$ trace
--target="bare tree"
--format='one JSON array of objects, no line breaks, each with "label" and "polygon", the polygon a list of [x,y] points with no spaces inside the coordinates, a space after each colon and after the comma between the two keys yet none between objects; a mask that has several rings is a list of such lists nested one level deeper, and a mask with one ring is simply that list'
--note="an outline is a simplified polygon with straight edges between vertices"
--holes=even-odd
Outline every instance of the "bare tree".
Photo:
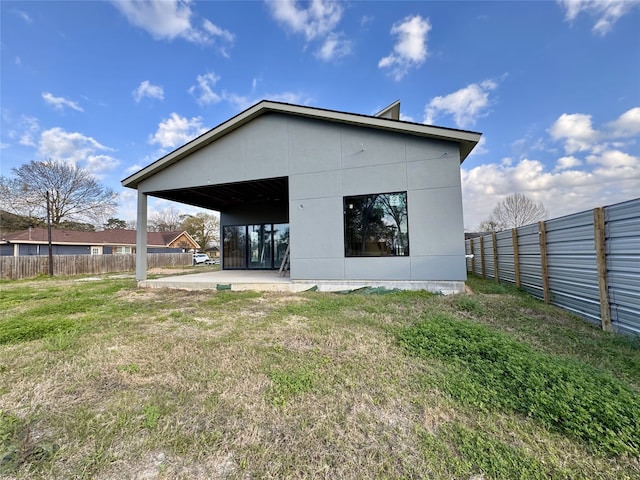
[{"label": "bare tree", "polygon": [[181,230],[182,216],[180,213],[175,207],[172,206],[165,209],[157,211],[153,214],[151,216],[148,222],[148,231],[165,232],[171,232]]},{"label": "bare tree", "polygon": [[487,231],[494,231],[503,230],[509,228],[515,228],[533,223],[548,218],[549,213],[542,203],[533,201],[524,194],[515,193],[508,196],[502,201],[495,206],[489,219],[481,223],[481,227],[491,226],[492,228]]},{"label": "bare tree", "polygon": [[87,170],[67,162],[49,160],[47,161],[32,161],[12,170],[13,178],[0,176],[0,201],[3,209],[17,214],[41,219],[46,217],[47,192],[49,195],[52,226],[57,226],[64,222],[95,223],[105,216],[114,213],[117,205],[115,192],[99,183],[97,179]]},{"label": "bare tree", "polygon": [[479,225],[477,229],[478,232],[495,232],[505,229],[494,220],[492,219],[486,219],[488,220],[483,220]]},{"label": "bare tree", "polygon": [[189,233],[202,249],[219,244],[219,233],[220,227],[219,218],[217,215],[201,212],[194,215],[189,215],[183,216],[183,221],[181,227],[181,229]]}]

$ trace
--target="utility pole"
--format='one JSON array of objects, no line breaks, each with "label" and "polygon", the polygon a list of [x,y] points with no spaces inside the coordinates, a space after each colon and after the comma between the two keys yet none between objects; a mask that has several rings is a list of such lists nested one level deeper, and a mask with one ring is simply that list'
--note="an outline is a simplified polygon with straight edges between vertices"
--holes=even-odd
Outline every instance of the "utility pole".
[{"label": "utility pole", "polygon": [[48,257],[49,275],[53,277],[53,254],[52,247],[51,230],[50,195],[48,189],[46,193],[47,211],[47,218],[48,240]]}]

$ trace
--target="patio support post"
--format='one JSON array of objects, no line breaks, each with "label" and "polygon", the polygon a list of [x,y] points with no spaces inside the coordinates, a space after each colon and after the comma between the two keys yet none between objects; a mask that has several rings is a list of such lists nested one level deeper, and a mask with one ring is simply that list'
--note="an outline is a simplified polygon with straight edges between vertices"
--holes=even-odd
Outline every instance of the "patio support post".
[{"label": "patio support post", "polygon": [[146,280],[147,276],[147,195],[139,191],[138,190],[137,201],[137,213],[136,246],[136,280],[139,281]]}]

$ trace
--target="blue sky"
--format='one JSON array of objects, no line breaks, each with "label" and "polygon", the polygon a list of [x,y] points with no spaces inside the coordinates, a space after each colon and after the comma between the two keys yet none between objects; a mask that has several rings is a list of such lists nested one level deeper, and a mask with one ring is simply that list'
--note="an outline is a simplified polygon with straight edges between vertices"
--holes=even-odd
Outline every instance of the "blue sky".
[{"label": "blue sky", "polygon": [[[120,187],[120,180],[262,99],[267,99],[371,115],[399,98],[404,120],[483,132],[483,140],[461,168],[466,229],[474,229],[505,196],[517,191],[543,203],[555,217],[640,196],[640,0],[465,2],[335,2],[327,0],[308,2],[119,1],[19,2],[1,0],[1,174],[6,175],[25,162],[50,158],[70,161],[88,169],[119,194],[119,219],[135,220],[135,191]],[[167,208],[169,203],[158,200],[150,203],[151,211]]]}]

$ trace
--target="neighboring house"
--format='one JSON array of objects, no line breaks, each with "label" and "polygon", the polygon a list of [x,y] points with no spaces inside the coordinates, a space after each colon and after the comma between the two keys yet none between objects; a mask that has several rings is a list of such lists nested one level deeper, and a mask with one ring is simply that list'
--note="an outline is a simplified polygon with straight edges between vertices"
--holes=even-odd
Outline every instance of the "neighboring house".
[{"label": "neighboring house", "polygon": [[[136,252],[136,230],[106,230],[97,232],[83,231],[57,230],[52,229],[51,234],[52,252],[56,255],[70,255],[89,254],[93,255],[114,254],[131,254]],[[0,256],[7,256],[48,255],[48,234],[46,228],[36,228],[17,232],[2,234],[0,240]],[[195,251],[200,247],[187,232],[148,232],[146,249],[147,253],[175,253]]]},{"label": "neighboring house", "polygon": [[[396,102],[374,116],[356,114],[267,101],[262,101],[123,180],[123,186],[138,189],[138,225],[147,225],[147,196],[171,200],[220,212],[222,269],[279,269],[288,244],[290,248],[290,276],[293,281],[314,281],[350,285],[356,282],[403,282],[404,287],[463,292],[466,275],[460,165],[480,140],[480,133],[400,121],[400,103]],[[147,279],[143,245],[138,245],[137,280]]]}]

